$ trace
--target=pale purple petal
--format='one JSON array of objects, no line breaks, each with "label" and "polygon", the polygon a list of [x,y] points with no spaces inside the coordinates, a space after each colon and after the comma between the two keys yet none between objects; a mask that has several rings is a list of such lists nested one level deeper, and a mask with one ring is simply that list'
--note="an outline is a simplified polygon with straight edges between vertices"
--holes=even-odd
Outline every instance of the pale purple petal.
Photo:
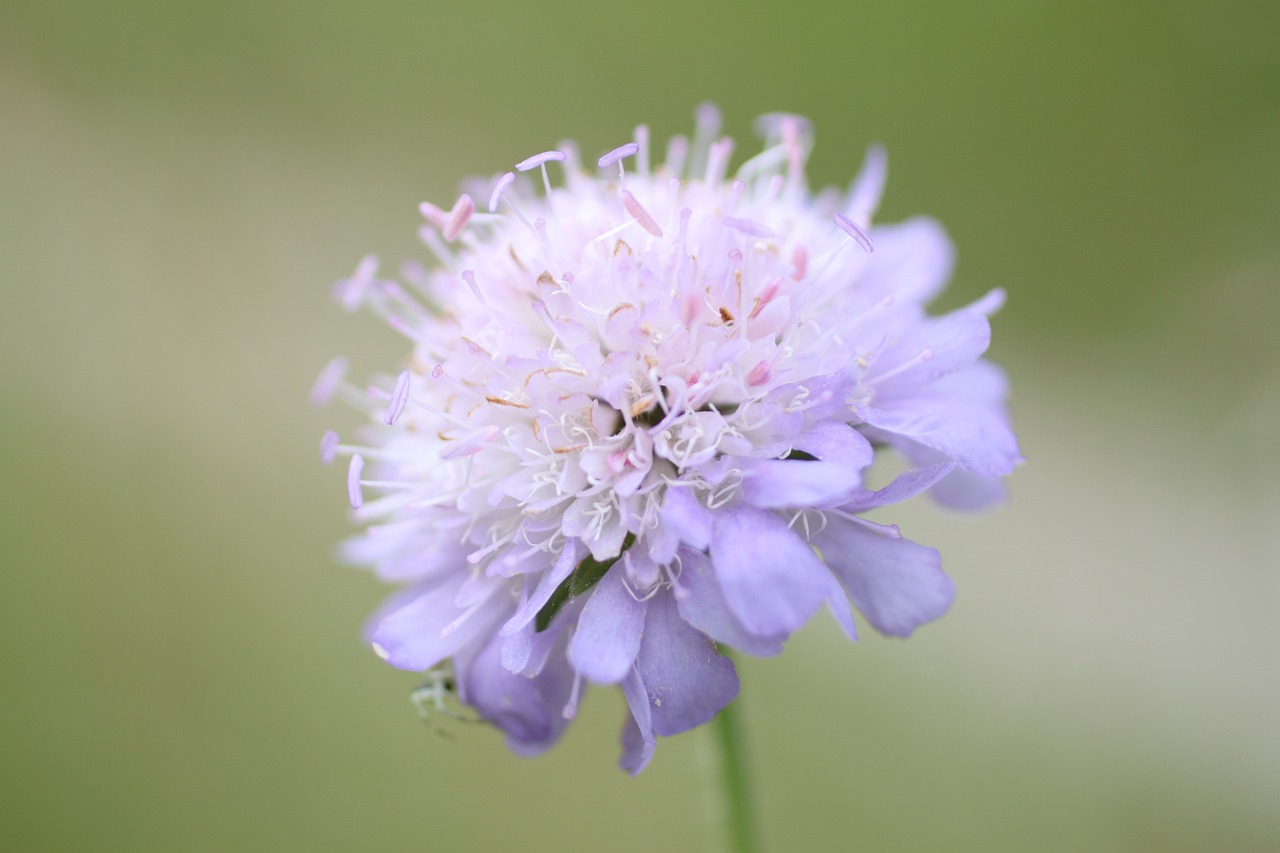
[{"label": "pale purple petal", "polygon": [[623,752],[619,763],[621,768],[635,776],[644,769],[652,758],[656,743],[652,723],[651,706],[646,689],[634,667],[622,683],[623,693],[630,711],[624,721],[620,737]]},{"label": "pale purple petal", "polygon": [[828,610],[848,639],[856,642],[859,638],[848,596],[846,592],[834,575],[828,575],[830,583],[826,602]]},{"label": "pale purple petal", "polygon": [[502,666],[500,660],[501,637],[493,636],[476,654],[459,654],[456,660],[459,697],[476,709],[480,716],[506,733],[508,748],[522,756],[533,756],[546,750],[558,740],[568,723],[562,711],[569,699],[573,681],[573,674],[563,662],[546,668],[535,678],[513,674]]},{"label": "pale purple petal", "polygon": [[827,571],[809,546],[774,513],[742,505],[715,513],[710,555],[726,601],[745,629],[752,633],[765,636],[788,634],[801,626],[822,604],[828,594]]},{"label": "pale purple petal", "polygon": [[641,647],[641,637],[645,629],[645,604],[638,601],[626,587],[623,579],[624,569],[620,560],[613,565],[592,591],[579,617],[577,628],[568,646],[567,657],[575,671],[590,681],[598,683],[617,683],[628,673]]},{"label": "pale purple petal", "polygon": [[885,401],[883,409],[859,407],[858,412],[868,424],[886,433],[908,438],[942,453],[965,469],[984,476],[997,476],[1010,474],[1021,460],[1017,442],[1002,415],[979,403],[960,397],[938,396],[906,397]]},{"label": "pale purple petal", "polygon": [[480,637],[490,633],[510,606],[501,595],[493,595],[451,630],[445,631],[466,613],[455,605],[454,600],[467,574],[461,573],[436,584],[428,585],[403,596],[395,597],[372,621],[368,631],[369,640],[378,654],[397,668],[416,671],[426,670],[453,655]]},{"label": "pale purple petal", "polygon": [[918,217],[899,224],[875,227],[871,232],[877,250],[870,257],[864,272],[858,282],[858,292],[871,304],[890,294],[899,302],[927,303],[945,286],[954,265],[954,250],[942,226],[933,219]]},{"label": "pale purple petal", "polygon": [[523,601],[502,629],[502,634],[510,634],[520,630],[533,620],[557,588],[577,566],[583,556],[583,550],[577,539],[570,539],[561,552],[552,568],[543,575],[534,591],[527,600]]},{"label": "pale purple petal", "polygon": [[710,543],[712,524],[712,514],[699,503],[690,488],[671,487],[666,490],[661,515],[661,525],[671,528],[680,540],[694,548],[705,549]]},{"label": "pale purple petal", "polygon": [[743,494],[745,501],[764,508],[826,506],[840,502],[861,485],[861,473],[874,459],[874,450],[866,438],[844,423],[827,421],[819,424],[795,440],[794,447],[816,457],[818,460],[751,460],[743,465]]},{"label": "pale purple petal", "polygon": [[681,570],[674,596],[681,616],[692,626],[718,642],[755,656],[770,656],[780,653],[786,635],[782,633],[774,635],[760,636],[747,632],[729,607],[719,586],[710,559],[701,552],[685,548],[680,553]]},{"label": "pale purple petal", "polygon": [[738,694],[739,682],[732,660],[718,653],[713,642],[682,619],[670,595],[659,595],[649,602],[643,643],[636,663],[636,668],[646,688],[650,702],[653,730],[657,735],[674,735],[707,722]]},{"label": "pale purple petal", "polygon": [[840,581],[858,609],[876,629],[888,635],[906,637],[920,625],[939,617],[950,607],[954,596],[952,580],[941,570],[938,552],[905,539],[888,537],[848,520],[832,516],[826,528],[812,537],[827,564]]},{"label": "pale purple petal", "polygon": [[857,513],[876,507],[898,503],[906,500],[933,486],[954,470],[956,466],[954,462],[943,461],[938,463],[911,469],[899,475],[885,487],[876,491],[860,490],[851,495],[849,501],[840,507],[848,511]]},{"label": "pale purple petal", "polygon": [[939,481],[930,491],[930,495],[940,504],[948,508],[961,511],[974,512],[984,510],[1003,503],[1007,497],[1007,491],[1002,478],[985,476],[962,470],[956,470]]},{"label": "pale purple petal", "polygon": [[920,387],[971,365],[987,350],[990,340],[990,326],[986,316],[975,311],[962,309],[944,316],[921,323],[912,333],[902,336],[893,350],[880,358],[868,373],[866,381],[875,387],[878,398],[898,394],[910,394]]}]

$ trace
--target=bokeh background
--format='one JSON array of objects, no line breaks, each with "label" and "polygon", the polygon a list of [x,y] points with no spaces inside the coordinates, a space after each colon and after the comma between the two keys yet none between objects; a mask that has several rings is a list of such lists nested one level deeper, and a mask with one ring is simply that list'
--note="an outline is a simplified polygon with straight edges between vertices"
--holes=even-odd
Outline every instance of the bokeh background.
[{"label": "bokeh background", "polygon": [[1280,5],[1215,2],[752,3],[82,2],[0,0],[0,535],[0,850],[699,850],[707,847],[698,732],[664,741],[650,770],[633,780],[614,768],[622,702],[598,689],[560,747],[532,762],[507,755],[494,732],[458,724],[442,739],[417,720],[406,698],[415,678],[383,666],[358,639],[362,620],[385,592],[370,578],[333,562],[332,545],[348,531],[342,471],[317,464],[316,440],[347,413],[311,410],[305,400],[315,372],[335,353],[353,356],[356,376],[390,366],[403,354],[395,334],[331,304],[327,289],[369,251],[392,263],[426,254],[415,242],[418,201],[451,202],[462,176],[492,173],[570,136],[590,155],[614,147],[644,120],[659,139],[688,130],[696,102],[714,99],[746,152],[756,114],[787,109],[815,120],[814,183],[847,183],[872,140],[887,144],[892,170],[881,221],[929,212],[946,223],[960,250],[947,308],[1003,285],[1010,304],[996,319],[993,355],[1013,374],[1015,419],[1029,463],[1014,476],[1009,506],[985,517],[956,517],[923,505],[894,514],[911,537],[940,548],[960,590],[953,612],[906,643],[868,636],[851,648],[823,616],[776,658],[742,665],[765,839],[773,850],[1280,850],[1280,342]]}]

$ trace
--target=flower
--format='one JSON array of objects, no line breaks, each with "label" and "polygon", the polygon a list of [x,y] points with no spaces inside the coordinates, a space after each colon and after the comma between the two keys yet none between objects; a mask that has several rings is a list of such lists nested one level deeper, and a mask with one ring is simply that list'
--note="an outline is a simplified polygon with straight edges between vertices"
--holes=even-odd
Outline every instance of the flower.
[{"label": "flower", "polygon": [[[936,553],[862,514],[929,490],[943,504],[971,509],[1000,499],[1000,481],[1020,460],[1004,407],[1006,384],[1000,369],[982,359],[1000,292],[938,318],[924,310],[949,277],[953,254],[943,230],[929,218],[871,227],[886,173],[885,155],[875,147],[849,192],[809,192],[803,169],[812,142],[807,122],[789,114],[759,120],[766,147],[727,176],[734,142],[718,137],[719,115],[704,105],[693,140],[671,139],[663,165],[652,166],[648,129],[584,169],[572,144],[530,157],[491,183],[459,197],[449,210],[423,203],[421,237],[438,259],[435,269],[405,268],[405,285],[379,277],[377,259],[367,257],[335,291],[344,308],[367,308],[408,339],[413,351],[400,375],[380,377],[365,391],[346,383],[343,359],[326,368],[311,395],[320,402],[337,395],[369,415],[357,445],[326,432],[321,457],[350,454],[348,489],[354,517],[368,528],[344,546],[344,556],[405,587],[368,623],[368,640],[377,654],[398,668],[438,673],[450,661],[456,697],[504,732],[513,751],[533,755],[553,744],[576,713],[584,683],[621,686],[630,710],[622,730],[623,768],[636,773],[650,760],[656,740],[705,723],[738,694],[738,676],[718,644],[752,655],[771,655],[824,604],[851,639],[857,636],[849,601],[881,633],[902,637],[948,610],[954,591]],[[863,479],[879,447],[895,447],[913,467],[875,491]]]}]

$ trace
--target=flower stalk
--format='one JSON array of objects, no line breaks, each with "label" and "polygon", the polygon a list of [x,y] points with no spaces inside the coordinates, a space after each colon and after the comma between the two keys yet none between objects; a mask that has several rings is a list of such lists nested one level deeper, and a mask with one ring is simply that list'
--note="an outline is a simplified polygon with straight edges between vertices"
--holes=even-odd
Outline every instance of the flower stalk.
[{"label": "flower stalk", "polygon": [[740,710],[741,702],[733,702],[721,710],[708,727],[711,741],[708,782],[714,794],[715,824],[719,834],[720,849],[726,853],[758,853],[760,848],[756,817],[756,806],[748,752]]}]

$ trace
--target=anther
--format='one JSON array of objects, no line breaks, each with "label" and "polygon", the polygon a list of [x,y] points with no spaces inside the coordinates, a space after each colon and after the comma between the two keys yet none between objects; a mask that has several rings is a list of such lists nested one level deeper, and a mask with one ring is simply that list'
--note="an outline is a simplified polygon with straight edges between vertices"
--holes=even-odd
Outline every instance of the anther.
[{"label": "anther", "polygon": [[566,158],[566,154],[560,151],[552,150],[533,155],[515,165],[516,170],[522,172],[529,171],[542,165],[548,162],[563,162]]},{"label": "anther", "polygon": [[724,217],[723,221],[725,225],[740,231],[751,236],[763,239],[773,239],[777,234],[770,228],[752,220],[734,217]]},{"label": "anther", "polygon": [[621,194],[624,207],[647,232],[656,237],[662,237],[663,233],[658,224],[629,191],[622,189]]},{"label": "anther", "polygon": [[598,165],[601,168],[605,168],[625,158],[636,154],[640,149],[640,145],[636,142],[631,142],[616,148],[599,158]]},{"label": "anther", "polygon": [[364,503],[361,480],[364,463],[363,456],[356,454],[351,457],[347,481],[349,500],[353,509],[359,509]]},{"label": "anther", "polygon": [[323,464],[328,465],[332,463],[338,448],[339,442],[339,437],[338,433],[332,430],[326,430],[320,442],[320,456]]},{"label": "anther", "polygon": [[446,240],[451,242],[455,240],[460,234],[475,210],[474,202],[469,195],[464,193],[456,201],[442,230],[443,235]]},{"label": "anther", "polygon": [[487,208],[490,213],[495,213],[503,193],[515,180],[515,176],[514,172],[507,172],[499,178],[497,183],[491,194]]},{"label": "anther", "polygon": [[409,398],[411,386],[411,373],[406,370],[400,374],[384,414],[384,422],[389,426],[394,425],[402,414]]},{"label": "anther", "polygon": [[840,213],[836,213],[834,217],[836,224],[858,243],[867,253],[874,252],[874,247],[871,238],[862,228],[846,216]]},{"label": "anther", "polygon": [[758,386],[767,383],[772,377],[772,373],[771,368],[767,361],[761,360],[748,374],[746,378],[747,384],[751,386]]},{"label": "anther", "polygon": [[368,255],[362,258],[352,276],[340,283],[339,298],[342,305],[347,311],[353,311],[358,308],[373,281],[378,265],[378,258],[374,255]]},{"label": "anther", "polygon": [[335,391],[344,379],[348,366],[347,360],[341,357],[336,357],[329,362],[317,377],[310,394],[310,400],[314,406],[322,406],[328,403]]},{"label": "anther", "polygon": [[432,203],[423,201],[419,206],[419,210],[422,216],[429,222],[439,228],[443,229],[448,221],[448,213]]}]

